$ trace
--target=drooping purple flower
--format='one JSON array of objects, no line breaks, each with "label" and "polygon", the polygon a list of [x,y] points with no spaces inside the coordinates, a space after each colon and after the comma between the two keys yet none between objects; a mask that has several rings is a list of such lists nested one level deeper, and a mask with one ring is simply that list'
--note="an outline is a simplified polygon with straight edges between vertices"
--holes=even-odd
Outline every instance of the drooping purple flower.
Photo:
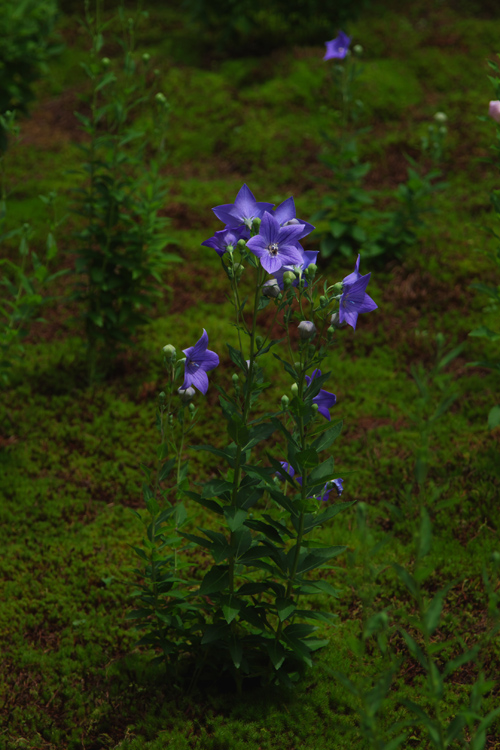
[{"label": "drooping purple flower", "polygon": [[323,59],[325,60],[334,59],[343,59],[346,57],[351,40],[343,31],[339,31],[338,36],[334,39],[326,43],[326,53]]},{"label": "drooping purple flower", "polygon": [[293,265],[302,263],[302,253],[297,244],[297,239],[304,229],[302,224],[280,227],[278,220],[268,212],[265,212],[260,225],[259,234],[249,239],[246,246],[259,258],[262,266],[269,273],[275,273],[284,265],[289,264]]},{"label": "drooping purple flower", "polygon": [[354,272],[343,279],[343,290],[339,305],[339,317],[340,323],[346,323],[355,329],[357,321],[358,314],[373,311],[378,307],[371,297],[365,291],[370,279],[371,274],[362,275],[358,273],[359,263],[359,255]]},{"label": "drooping purple flower", "polygon": [[207,349],[208,343],[208,336],[204,328],[203,335],[193,347],[190,347],[182,351],[186,356],[184,382],[180,389],[185,390],[193,386],[205,395],[209,385],[207,372],[215,368],[219,363],[219,356],[214,352]]},{"label": "drooping purple flower", "polygon": [[253,194],[245,183],[237,194],[234,204],[224,204],[213,208],[215,215],[229,227],[234,228],[244,226],[251,230],[253,218],[262,218],[265,211],[271,211],[274,204],[263,202],[257,202]]},{"label": "drooping purple flower", "polygon": [[[318,404],[318,412],[329,421],[332,419],[328,410],[336,404],[336,396],[325,390],[320,389],[318,395],[313,398],[313,403]],[[305,376],[307,385],[308,387],[314,378],[321,376],[321,370],[315,369],[312,373],[311,377]]]},{"label": "drooping purple flower", "polygon": [[[324,502],[329,501],[330,493],[335,486],[337,492],[337,496],[341,495],[343,491],[343,479],[338,478],[328,482],[325,484],[321,493],[316,495],[309,496],[309,499],[315,498]],[[287,478],[287,475],[291,477],[295,477],[295,472],[293,468],[289,463],[282,461],[281,464],[284,470],[284,475],[277,471],[277,476],[285,482]],[[302,477],[300,476],[294,478],[295,480],[302,487]]]},{"label": "drooping purple flower", "polygon": [[202,246],[206,246],[215,249],[217,253],[220,257],[226,253],[228,245],[229,245],[235,248],[239,239],[249,239],[250,234],[246,227],[237,227],[239,228],[226,227],[225,229],[215,232],[214,236],[202,242]]}]

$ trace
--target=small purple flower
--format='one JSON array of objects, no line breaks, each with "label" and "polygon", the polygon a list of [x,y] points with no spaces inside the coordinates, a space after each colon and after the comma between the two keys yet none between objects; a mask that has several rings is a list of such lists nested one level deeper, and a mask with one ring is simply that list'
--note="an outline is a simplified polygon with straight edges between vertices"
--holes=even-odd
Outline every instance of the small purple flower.
[{"label": "small purple flower", "polygon": [[216,367],[219,363],[219,358],[216,353],[207,349],[208,343],[208,336],[204,328],[203,335],[193,347],[190,347],[182,351],[186,356],[184,382],[180,390],[186,390],[192,386],[196,388],[205,395],[208,388],[208,377],[206,373]]},{"label": "small purple flower", "polygon": [[378,307],[369,295],[365,291],[370,279],[371,274],[361,275],[358,270],[359,266],[359,255],[354,272],[343,279],[343,290],[339,305],[339,317],[340,323],[346,323],[355,329],[357,321],[358,314],[373,311]]},{"label": "small purple flower", "polygon": [[263,202],[256,202],[255,197],[245,183],[237,194],[234,204],[224,204],[213,208],[215,215],[228,226],[225,228],[235,228],[244,226],[251,230],[253,218],[262,218],[264,212],[272,210],[274,204]]},{"label": "small purple flower", "polygon": [[229,245],[235,248],[239,239],[249,239],[249,231],[244,227],[235,228],[227,227],[225,229],[215,232],[214,236],[201,243],[202,245],[215,249],[217,253],[220,257],[226,253],[228,245]]},{"label": "small purple flower", "polygon": [[351,40],[344,32],[340,31],[335,39],[325,43],[326,45],[326,53],[323,59],[325,60],[334,59],[343,59],[346,57]]},{"label": "small purple flower", "polygon": [[[326,483],[321,494],[309,496],[309,499],[315,498],[324,502],[328,501],[333,487],[335,488],[339,497],[343,491],[343,479],[338,478]],[[286,473],[285,475],[277,471],[277,476],[285,482],[287,478],[287,475],[291,477],[295,476],[295,472],[293,468],[289,463],[282,461],[281,465]],[[295,480],[302,487],[302,477],[295,477]]]},{"label": "small purple flower", "polygon": [[[336,404],[336,396],[325,390],[320,389],[318,395],[313,398],[313,403],[318,404],[318,412],[329,421],[332,419],[328,410]],[[307,385],[308,387],[314,378],[321,376],[321,370],[315,369],[312,373],[311,377],[305,376]]]},{"label": "small purple flower", "polygon": [[249,239],[246,246],[259,258],[262,266],[269,273],[275,273],[284,265],[289,264],[293,265],[302,263],[302,254],[297,245],[297,239],[303,231],[303,224],[280,227],[278,220],[268,212],[265,212],[261,222],[259,234]]}]

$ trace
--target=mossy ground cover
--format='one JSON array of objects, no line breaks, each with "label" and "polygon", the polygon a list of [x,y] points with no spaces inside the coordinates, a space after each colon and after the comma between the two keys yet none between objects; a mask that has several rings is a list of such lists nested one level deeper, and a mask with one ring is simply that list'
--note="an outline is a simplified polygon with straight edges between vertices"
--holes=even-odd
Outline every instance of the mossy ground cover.
[{"label": "mossy ground cover", "polygon": [[[420,509],[425,503],[433,521],[432,574],[425,584],[430,594],[454,580],[435,639],[446,642],[443,659],[482,641],[480,659],[453,674],[447,684],[445,711],[450,716],[464,703],[481,668],[492,678],[499,674],[500,648],[486,637],[492,625],[483,575],[485,569],[498,588],[490,555],[499,548],[500,431],[487,431],[486,415],[498,398],[498,378],[483,368],[468,368],[467,363],[494,355],[494,345],[467,336],[470,330],[495,318],[469,284],[486,279],[495,283],[488,260],[475,251],[491,242],[478,228],[489,220],[489,191],[499,185],[491,167],[482,161],[494,136],[492,123],[478,121],[490,98],[487,62],[500,48],[500,18],[459,5],[421,1],[403,9],[395,3],[375,3],[348,32],[366,49],[360,93],[371,129],[362,142],[363,158],[372,163],[368,186],[385,192],[406,178],[405,152],[417,156],[420,138],[437,109],[448,113],[450,130],[443,173],[449,186],[435,199],[436,212],[402,261],[387,258],[374,271],[369,290],[380,309],[339,334],[339,348],[330,358],[336,417],[344,419],[344,432],[334,454],[338,467],[347,473],[345,497],[364,504],[368,527],[355,509],[337,517],[323,541],[349,546],[331,576],[340,599],[309,602],[339,614],[338,625],[324,632],[331,641],[291,694],[250,687],[238,698],[229,683],[202,681],[188,694],[166,683],[162,670],[148,666],[149,655],[131,647],[136,637],[126,618],[134,582],[132,545],[140,542],[142,531],[130,509],[142,508],[140,463],[153,463],[157,438],[154,422],[156,396],[162,387],[161,346],[170,341],[179,349],[194,344],[205,326],[222,363],[212,378],[228,387],[232,371],[224,343],[235,336],[217,256],[199,244],[219,228],[210,207],[231,201],[244,181],[260,200],[280,202],[293,193],[300,217],[310,217],[332,178],[319,161],[323,131],[331,126],[325,108],[333,96],[321,47],[283,48],[257,58],[213,59],[179,12],[154,6],[140,39],[140,50],[151,52],[172,111],[168,136],[170,192],[165,208],[182,265],[173,267],[153,322],[115,363],[104,382],[92,387],[86,385],[83,331],[77,309],[60,300],[44,312],[47,322],[34,325],[24,360],[14,368],[11,388],[3,394],[0,459],[1,526],[1,747],[58,750],[130,749],[277,750],[362,747],[357,705],[331,673],[338,669],[366,686],[383,667],[375,649],[357,655],[355,638],[370,612],[387,609],[391,625],[390,647],[402,660],[382,714],[383,726],[405,716],[401,699],[421,700],[425,674],[408,652],[397,628],[408,627],[415,607],[390,564],[412,565]],[[37,194],[57,189],[62,211],[68,207],[80,132],[73,114],[86,83],[78,63],[85,59],[86,43],[71,15],[60,20],[67,47],[39,88],[37,105],[22,126],[24,140],[9,152],[9,178],[15,189],[9,203],[10,221],[44,222]],[[431,461],[427,493],[419,492],[413,474],[420,437],[413,421],[418,397],[410,366],[433,367],[437,333],[443,331],[448,347],[464,343],[464,349],[449,365],[447,386],[460,394],[430,436]],[[194,443],[225,440],[213,385],[201,407]],[[269,407],[290,387],[275,364],[269,361]],[[208,454],[191,452],[191,467],[194,478],[216,475]],[[59,239],[63,267],[72,268],[71,217]],[[384,539],[373,560],[384,568],[374,584],[369,583],[367,552]],[[353,269],[349,262],[332,259],[327,271],[339,279]],[[425,750],[427,739],[415,728],[404,746]],[[499,723],[490,727],[487,748],[500,748]],[[498,704],[498,684],[486,697],[486,711]],[[430,413],[440,398],[438,382],[431,384]],[[194,524],[207,520],[191,507]],[[146,112],[140,124],[151,128]],[[59,291],[69,290],[70,275]],[[192,561],[203,569],[203,556]]]}]

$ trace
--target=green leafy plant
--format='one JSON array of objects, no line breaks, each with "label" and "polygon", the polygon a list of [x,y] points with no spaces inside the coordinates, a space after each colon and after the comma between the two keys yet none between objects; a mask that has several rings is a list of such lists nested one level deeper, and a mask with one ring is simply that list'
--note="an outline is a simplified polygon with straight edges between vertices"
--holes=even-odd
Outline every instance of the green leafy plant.
[{"label": "green leafy plant", "polygon": [[[320,245],[323,258],[337,253],[349,258],[362,252],[364,258],[377,257],[401,257],[406,249],[416,242],[419,230],[424,226],[424,214],[432,210],[430,199],[434,192],[444,188],[445,184],[436,182],[441,173],[435,169],[426,173],[416,161],[408,156],[408,180],[383,196],[364,188],[365,179],[370,170],[370,163],[360,161],[358,143],[368,130],[358,125],[364,106],[355,96],[357,79],[363,74],[358,60],[363,51],[360,45],[355,45],[352,54],[348,48],[351,40],[341,31],[337,39],[344,39],[339,56],[334,48],[330,58],[329,47],[338,40],[327,43],[326,59],[334,59],[332,68],[333,106],[329,113],[333,124],[328,133],[323,134],[326,146],[321,160],[334,174],[320,209],[312,218],[321,233]],[[423,147],[435,162],[443,154],[445,133],[432,125]],[[377,205],[384,196],[395,206],[390,210],[381,210]]]},{"label": "green leafy plant", "polygon": [[[154,95],[155,83],[150,81],[149,71],[150,55],[144,54],[139,62],[134,55],[136,27],[142,13],[139,8],[135,17],[126,18],[123,3],[112,22],[121,25],[122,35],[119,39],[123,52],[123,68],[115,71],[115,63],[100,55],[104,41],[104,32],[111,22],[102,20],[101,1],[97,0],[94,15],[86,2],[85,26],[92,43],[90,63],[83,66],[91,84],[90,115],[76,114],[89,141],[81,146],[85,159],[78,173],[82,186],[75,191],[74,213],[83,217],[83,228],[76,233],[77,244],[76,272],[84,278],[77,283],[74,298],[85,306],[84,318],[88,347],[87,356],[90,382],[95,378],[100,357],[104,368],[119,345],[130,345],[132,336],[138,328],[148,322],[147,312],[163,293],[157,286],[163,283],[163,274],[168,266],[179,257],[164,250],[170,239],[165,229],[169,221],[160,215],[166,196],[166,181],[161,172],[166,160],[165,137],[168,109],[165,97],[159,92]],[[153,101],[155,129],[154,143],[150,144],[143,130],[138,129],[134,120]],[[154,157],[149,155],[148,146],[154,149]]]},{"label": "green leafy plant", "polygon": [[[0,267],[2,271],[0,282],[2,290],[0,306],[0,381],[6,386],[9,382],[9,373],[13,362],[24,354],[23,340],[29,332],[31,323],[37,318],[43,305],[53,300],[47,292],[53,282],[66,271],[51,272],[57,254],[56,233],[58,228],[65,218],[57,219],[55,202],[56,194],[52,192],[47,196],[39,196],[41,201],[48,207],[49,223],[45,249],[45,258],[41,257],[29,247],[33,234],[32,227],[27,223],[14,229],[6,230],[7,201],[6,168],[6,154],[0,154],[0,244],[12,248],[13,242],[18,242],[17,250],[19,258],[17,262],[7,257],[0,259]],[[15,114],[8,110],[4,115],[0,115],[0,127],[7,134],[15,138],[19,138],[19,129],[15,124]]]},{"label": "green leafy plant", "polygon": [[[26,112],[28,103],[33,99],[33,84],[47,69],[46,64],[51,55],[57,52],[60,48],[51,38],[55,23],[57,12],[57,0],[0,0],[0,37],[2,41],[0,52],[0,114],[15,110]],[[6,149],[8,131],[0,125],[0,153]]]}]

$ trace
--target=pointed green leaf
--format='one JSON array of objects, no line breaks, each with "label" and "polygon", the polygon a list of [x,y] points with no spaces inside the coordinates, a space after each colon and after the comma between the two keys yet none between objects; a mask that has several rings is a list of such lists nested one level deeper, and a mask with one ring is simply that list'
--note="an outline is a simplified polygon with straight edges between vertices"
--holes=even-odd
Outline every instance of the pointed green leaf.
[{"label": "pointed green leaf", "polygon": [[221,591],[229,586],[229,579],[228,566],[214,566],[205,576],[200,586],[199,593],[201,595],[209,595]]}]

